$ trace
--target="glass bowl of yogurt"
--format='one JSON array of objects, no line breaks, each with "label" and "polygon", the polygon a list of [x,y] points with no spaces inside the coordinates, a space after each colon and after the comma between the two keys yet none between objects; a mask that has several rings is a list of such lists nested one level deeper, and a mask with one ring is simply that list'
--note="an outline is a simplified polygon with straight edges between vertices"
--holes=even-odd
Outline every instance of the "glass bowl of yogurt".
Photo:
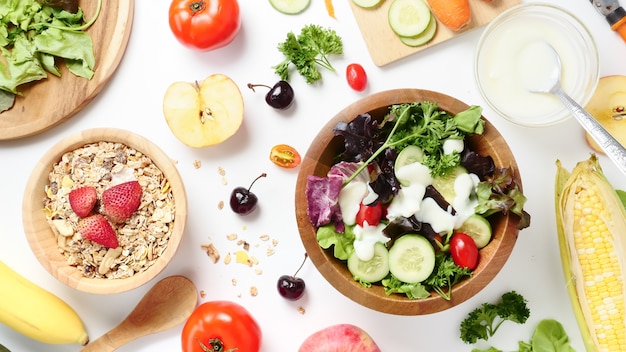
[{"label": "glass bowl of yogurt", "polygon": [[[546,68],[529,66],[523,62],[526,48],[540,42],[545,42],[553,46],[560,58],[562,65],[561,83],[565,92],[581,105],[585,105],[593,95],[599,79],[599,60],[597,46],[590,33],[583,23],[567,10],[555,5],[540,3],[530,3],[516,6],[504,11],[486,26],[479,40],[475,56],[475,79],[481,94],[489,106],[505,119],[516,124],[529,127],[551,126],[571,118],[571,112],[553,95],[546,93],[532,93],[526,87],[524,77],[531,76],[536,72],[529,72],[535,68],[540,72],[546,72]],[[547,56],[544,60],[537,58],[532,61],[550,65],[554,60]]]}]

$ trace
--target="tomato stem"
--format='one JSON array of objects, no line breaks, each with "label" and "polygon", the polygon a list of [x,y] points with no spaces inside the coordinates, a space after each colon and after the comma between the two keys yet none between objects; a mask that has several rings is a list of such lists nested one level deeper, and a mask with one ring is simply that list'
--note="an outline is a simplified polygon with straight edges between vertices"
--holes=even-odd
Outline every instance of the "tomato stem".
[{"label": "tomato stem", "polygon": [[224,350],[224,346],[222,341],[218,338],[215,338],[209,339],[208,343],[210,347],[211,348],[208,347],[197,338],[196,339],[203,351],[208,352],[234,352],[238,349],[237,348],[233,348],[228,350]]},{"label": "tomato stem", "polygon": [[192,15],[195,15],[196,13],[201,11],[205,9],[206,5],[204,0],[200,0],[200,1],[193,2],[193,3],[189,5],[189,9],[192,11]]}]

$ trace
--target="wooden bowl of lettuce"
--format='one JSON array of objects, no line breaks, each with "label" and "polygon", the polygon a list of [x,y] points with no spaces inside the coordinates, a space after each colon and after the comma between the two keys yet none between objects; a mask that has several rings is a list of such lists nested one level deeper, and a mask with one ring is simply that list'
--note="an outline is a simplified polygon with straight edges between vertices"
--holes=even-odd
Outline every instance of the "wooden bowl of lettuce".
[{"label": "wooden bowl of lettuce", "polygon": [[[302,242],[313,263],[326,280],[341,293],[353,301],[376,311],[399,315],[422,315],[442,311],[466,301],[487,286],[504,265],[513,250],[519,231],[529,225],[530,215],[523,210],[525,199],[517,163],[505,140],[493,125],[482,116],[482,109],[437,92],[417,89],[398,89],[377,93],[352,103],[334,116],[315,137],[303,158],[296,185],[295,201],[297,221]],[[343,215],[338,197],[350,182],[350,172],[344,172],[338,190],[336,181],[329,181],[329,171],[341,160],[357,165],[368,164],[363,173],[369,180],[369,194],[386,208],[398,195],[398,189],[404,187],[386,165],[393,165],[401,151],[400,145],[385,142],[404,138],[409,134],[430,133],[431,137],[416,139],[412,142],[424,148],[441,134],[441,128],[445,123],[429,122],[431,132],[407,132],[408,123],[393,130],[393,121],[402,121],[399,116],[408,105],[418,106],[417,110],[436,117],[422,118],[426,120],[453,118],[457,128],[465,131],[464,152],[457,151],[458,159],[463,159],[468,172],[479,174],[483,191],[486,183],[495,193],[476,201],[476,209],[489,223],[491,236],[486,245],[479,249],[477,265],[472,270],[456,265],[447,247],[441,248],[433,240],[446,243],[457,230],[434,231],[428,220],[420,219],[412,230],[397,231],[397,223],[406,220],[396,214],[392,219],[382,219],[384,241],[380,241],[388,251],[403,233],[419,234],[432,244],[436,259],[431,275],[422,281],[405,285],[390,272],[381,281],[365,282],[350,271],[346,261],[355,252],[353,238],[355,225]],[[449,174],[446,167],[434,172],[439,166],[430,166],[431,173]],[[328,240],[329,227],[338,235],[334,240]],[[436,152],[432,153],[423,164],[433,163]],[[375,153],[374,161],[367,161]],[[407,219],[415,220],[417,216],[411,216]],[[441,163],[449,158],[441,157]],[[446,210],[451,214],[453,207]]]}]

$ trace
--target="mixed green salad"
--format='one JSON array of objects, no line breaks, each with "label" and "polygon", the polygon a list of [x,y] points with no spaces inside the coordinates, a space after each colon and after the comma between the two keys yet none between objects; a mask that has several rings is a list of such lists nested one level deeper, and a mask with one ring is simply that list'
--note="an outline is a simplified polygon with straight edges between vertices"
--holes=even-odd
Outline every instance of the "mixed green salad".
[{"label": "mixed green salad", "polygon": [[24,84],[46,78],[48,73],[59,76],[58,60],[62,58],[71,74],[88,79],[93,78],[95,62],[92,39],[85,31],[94,23],[99,14],[103,0],[97,0],[97,12],[89,21],[85,21],[85,16],[78,4],[78,0],[0,0],[0,111],[10,108],[15,96],[20,94],[19,87]]},{"label": "mixed green salad", "polygon": [[473,106],[454,115],[439,108],[436,102],[424,101],[392,105],[380,121],[367,113],[358,115],[350,122],[336,124],[334,134],[343,138],[344,147],[326,176],[308,175],[306,188],[307,212],[312,223],[317,229],[317,242],[325,249],[332,249],[335,257],[345,262],[355,279],[364,286],[382,285],[387,294],[402,293],[411,299],[428,298],[433,290],[449,300],[453,285],[472,274],[477,265],[480,249],[488,244],[491,238],[490,216],[497,213],[519,215],[519,230],[530,225],[530,216],[523,208],[526,199],[511,167],[495,165],[492,156],[475,153],[466,142],[466,137],[484,132],[485,124],[480,106]]}]

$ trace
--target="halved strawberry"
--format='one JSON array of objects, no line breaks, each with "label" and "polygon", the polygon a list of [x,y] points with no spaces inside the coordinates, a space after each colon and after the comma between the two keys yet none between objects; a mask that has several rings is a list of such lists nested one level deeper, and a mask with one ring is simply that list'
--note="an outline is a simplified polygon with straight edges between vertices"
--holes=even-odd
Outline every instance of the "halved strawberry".
[{"label": "halved strawberry", "polygon": [[74,189],[69,193],[68,197],[69,203],[73,211],[80,217],[85,217],[89,215],[93,209],[97,201],[97,193],[95,188],[91,186],[85,186],[78,188]]},{"label": "halved strawberry", "polygon": [[138,181],[129,181],[114,186],[105,190],[102,194],[102,213],[108,217],[112,222],[119,223],[126,221],[139,207],[141,203],[142,193],[142,188]]},{"label": "halved strawberry", "polygon": [[119,244],[116,233],[107,218],[100,214],[94,214],[79,220],[77,227],[78,232],[85,238],[100,244],[108,248],[117,248]]}]

